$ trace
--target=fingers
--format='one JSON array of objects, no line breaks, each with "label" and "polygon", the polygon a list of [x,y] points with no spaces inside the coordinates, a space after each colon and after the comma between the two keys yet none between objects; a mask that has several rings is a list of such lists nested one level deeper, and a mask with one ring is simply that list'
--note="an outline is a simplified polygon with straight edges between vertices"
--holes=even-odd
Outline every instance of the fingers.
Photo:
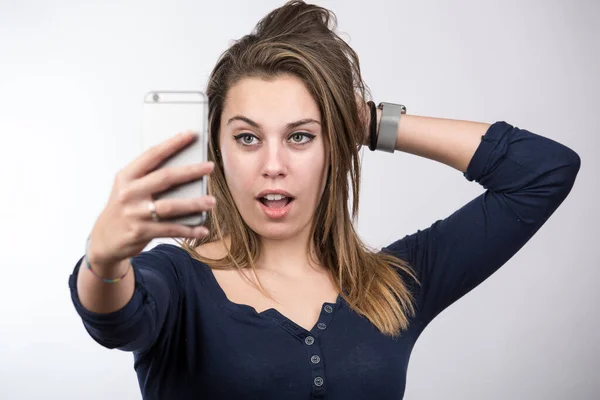
[{"label": "fingers", "polygon": [[200,238],[208,236],[209,230],[204,226],[191,227],[178,223],[161,222],[157,223],[151,222],[145,222],[140,227],[141,235],[143,236],[143,240],[150,240],[156,238],[167,238],[171,237],[184,238]]},{"label": "fingers", "polygon": [[[199,213],[205,211],[211,211],[215,204],[215,198],[212,196],[203,196],[192,199],[161,199],[154,201],[155,211],[161,220],[164,220],[176,217]],[[147,220],[151,220],[151,214],[149,210],[149,201],[147,200],[140,203],[138,207],[136,207],[136,217]]]},{"label": "fingers", "polygon": [[191,132],[187,132],[178,134],[159,144],[150,148],[143,153],[130,164],[121,171],[122,176],[127,180],[135,179],[144,176],[161,164],[162,162],[188,145],[195,139],[197,135]]},{"label": "fingers", "polygon": [[128,198],[145,198],[154,193],[160,193],[172,187],[198,179],[205,175],[210,174],[214,169],[214,162],[205,162],[203,163],[178,167],[162,168],[129,183],[126,190]]}]

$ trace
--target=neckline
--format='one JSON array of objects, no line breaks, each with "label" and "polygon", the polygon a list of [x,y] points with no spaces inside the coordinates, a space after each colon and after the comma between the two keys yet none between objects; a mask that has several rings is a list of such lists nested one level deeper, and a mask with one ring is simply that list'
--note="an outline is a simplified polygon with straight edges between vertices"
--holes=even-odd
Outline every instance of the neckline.
[{"label": "neckline", "polygon": [[[303,337],[308,335],[317,336],[322,332],[317,327],[323,320],[326,314],[332,317],[343,301],[341,294],[338,294],[335,302],[323,302],[321,306],[321,311],[318,319],[310,330],[308,330],[282,314],[276,309],[272,307],[259,312],[256,308],[248,304],[234,302],[230,300],[216,278],[210,266],[205,263],[195,259],[185,250],[180,248],[186,255],[193,265],[199,265],[201,269],[206,276],[209,284],[218,298],[218,304],[235,314],[239,314],[250,315],[259,318],[266,317],[273,320],[285,328],[290,329]],[[325,306],[329,306],[333,309],[330,313],[324,312]],[[330,320],[330,318],[325,319]]]}]

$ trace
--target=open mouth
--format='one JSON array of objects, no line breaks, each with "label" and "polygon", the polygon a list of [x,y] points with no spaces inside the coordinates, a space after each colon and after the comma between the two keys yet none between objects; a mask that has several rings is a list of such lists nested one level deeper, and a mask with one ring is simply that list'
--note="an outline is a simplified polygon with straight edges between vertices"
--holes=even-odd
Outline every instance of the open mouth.
[{"label": "open mouth", "polygon": [[288,197],[280,195],[268,195],[257,199],[264,205],[269,208],[283,208],[285,207],[294,200],[292,197]]}]

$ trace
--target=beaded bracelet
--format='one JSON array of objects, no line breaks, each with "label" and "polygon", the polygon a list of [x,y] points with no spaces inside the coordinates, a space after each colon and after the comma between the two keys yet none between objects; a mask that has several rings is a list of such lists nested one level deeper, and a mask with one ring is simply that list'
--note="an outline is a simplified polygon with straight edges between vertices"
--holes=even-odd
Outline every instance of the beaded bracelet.
[{"label": "beaded bracelet", "polygon": [[122,280],[128,273],[131,267],[131,260],[126,270],[121,276],[117,278],[111,279],[104,278],[96,273],[92,268],[87,255],[90,240],[89,236],[86,243],[86,248],[84,256],[84,260],[87,268],[95,277],[102,281],[106,283],[116,283]]}]

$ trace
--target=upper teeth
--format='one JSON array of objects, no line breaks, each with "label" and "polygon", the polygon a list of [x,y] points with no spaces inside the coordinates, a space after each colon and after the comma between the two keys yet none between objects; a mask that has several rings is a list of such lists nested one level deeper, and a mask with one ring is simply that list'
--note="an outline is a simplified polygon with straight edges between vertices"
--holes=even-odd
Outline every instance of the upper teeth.
[{"label": "upper teeth", "polygon": [[268,200],[273,201],[285,199],[286,197],[286,196],[279,194],[269,194],[265,196],[264,197]]}]

